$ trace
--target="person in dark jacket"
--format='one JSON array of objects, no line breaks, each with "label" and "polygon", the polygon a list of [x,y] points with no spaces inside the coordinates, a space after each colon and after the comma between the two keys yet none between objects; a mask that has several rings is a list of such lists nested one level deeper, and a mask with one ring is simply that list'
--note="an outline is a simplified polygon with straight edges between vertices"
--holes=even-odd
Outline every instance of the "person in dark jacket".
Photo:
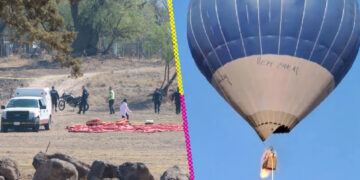
[{"label": "person in dark jacket", "polygon": [[151,100],[155,103],[154,104],[155,113],[159,113],[158,114],[160,113],[160,109],[162,98],[162,94],[159,88],[157,88],[153,94],[153,99]]},{"label": "person in dark jacket", "polygon": [[56,113],[57,111],[57,106],[59,98],[59,95],[57,91],[54,86],[52,86],[52,90],[50,92],[52,103],[52,105],[55,110]]},{"label": "person in dark jacket", "polygon": [[181,110],[180,105],[181,107],[181,100],[179,90],[179,88],[177,88],[177,91],[172,94],[172,101],[176,100],[175,101],[176,110],[176,114],[179,114]]},{"label": "person in dark jacket", "polygon": [[83,92],[82,90],[82,94],[81,101],[79,106],[79,110],[78,114],[81,114],[82,110],[84,115],[85,114],[87,101],[89,96],[89,92],[88,91],[85,87],[86,86],[82,86]]}]

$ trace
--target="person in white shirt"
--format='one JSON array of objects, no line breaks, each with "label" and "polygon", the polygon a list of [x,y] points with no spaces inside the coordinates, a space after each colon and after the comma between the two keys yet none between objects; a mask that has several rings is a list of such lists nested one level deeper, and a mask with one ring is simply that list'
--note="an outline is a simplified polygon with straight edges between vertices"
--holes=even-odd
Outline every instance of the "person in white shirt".
[{"label": "person in white shirt", "polygon": [[128,107],[127,103],[127,99],[124,99],[121,105],[120,106],[120,113],[123,119],[124,118],[125,118],[129,120],[129,112],[131,112],[131,111]]}]

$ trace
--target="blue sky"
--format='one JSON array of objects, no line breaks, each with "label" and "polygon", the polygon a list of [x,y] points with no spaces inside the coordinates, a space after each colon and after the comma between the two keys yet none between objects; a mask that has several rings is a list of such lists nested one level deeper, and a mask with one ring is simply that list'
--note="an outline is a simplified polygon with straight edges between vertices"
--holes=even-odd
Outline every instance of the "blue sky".
[{"label": "blue sky", "polygon": [[290,134],[272,136],[267,142],[263,143],[258,137],[255,132],[221,97],[206,80],[198,70],[189,51],[186,35],[186,19],[189,0],[179,0],[173,2],[180,54],[181,63],[190,134],[196,180],[216,180],[220,179],[231,180],[255,180],[259,179],[260,158],[265,148],[270,145],[274,146],[278,154],[278,169],[275,174],[275,180],[349,180],[360,179],[356,174],[360,169],[360,133],[360,61],[358,57],[349,73],[329,97],[298,125],[294,129]]}]

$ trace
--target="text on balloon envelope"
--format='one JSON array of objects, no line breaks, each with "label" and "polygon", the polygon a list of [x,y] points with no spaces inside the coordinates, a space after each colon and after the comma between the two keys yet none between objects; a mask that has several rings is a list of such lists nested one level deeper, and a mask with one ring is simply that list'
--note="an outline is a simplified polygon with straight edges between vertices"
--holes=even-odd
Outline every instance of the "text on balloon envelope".
[{"label": "text on balloon envelope", "polygon": [[271,68],[276,68],[282,70],[290,71],[298,75],[300,67],[298,66],[287,63],[279,62],[273,62],[270,60],[265,59],[261,57],[258,57],[257,60],[257,64],[263,66],[265,66]]}]

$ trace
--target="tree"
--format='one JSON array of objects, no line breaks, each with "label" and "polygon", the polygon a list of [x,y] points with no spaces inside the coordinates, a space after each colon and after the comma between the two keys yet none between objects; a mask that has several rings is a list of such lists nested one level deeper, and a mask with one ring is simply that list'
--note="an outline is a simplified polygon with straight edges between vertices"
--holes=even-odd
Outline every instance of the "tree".
[{"label": "tree", "polygon": [[96,46],[100,37],[93,27],[91,21],[99,7],[104,1],[102,0],[98,2],[99,1],[88,0],[90,1],[85,1],[89,7],[85,7],[89,9],[90,9],[91,14],[86,17],[81,16],[79,10],[79,2],[72,2],[71,5],[71,12],[73,20],[74,27],[76,32],[78,32],[78,34],[73,44],[72,43],[73,50],[74,48],[73,53],[77,55],[83,55],[85,52],[85,55],[94,55],[98,52]]},{"label": "tree", "polygon": [[[55,60],[59,61],[62,67],[71,67],[72,70],[71,74],[75,76],[83,75],[82,74],[80,67],[81,60],[72,58],[70,54],[72,50],[71,45],[77,33],[65,29],[65,23],[63,19],[59,14],[58,7],[59,0],[0,0],[0,17],[7,28],[11,29],[11,40],[23,44],[30,44],[34,42],[41,42],[44,44],[44,48],[48,50],[52,50],[54,55]],[[72,0],[73,3],[78,2],[78,0]]]},{"label": "tree", "polygon": [[174,53],[171,40],[171,36],[168,36],[168,37],[167,41],[164,42],[167,42],[163,44],[162,55],[163,56],[161,56],[165,63],[164,77],[163,82],[161,86],[162,92],[163,90],[164,95],[167,95],[168,90],[171,85],[175,79],[177,75],[177,74],[175,71],[171,78],[170,77],[170,67],[173,66],[174,66]]},{"label": "tree", "polygon": [[85,1],[77,0],[0,0],[0,32],[6,27],[10,30],[11,38],[14,42],[22,44],[41,43],[45,49],[52,50],[55,59],[59,61],[63,67],[72,67],[72,74],[76,76],[81,75],[80,63],[81,59],[75,59],[71,56],[94,55],[100,52],[104,54],[108,53],[112,48],[114,43],[121,42],[124,44],[128,42],[138,44],[137,48],[139,59],[143,50],[150,52],[151,56],[155,54],[160,55],[165,63],[165,73],[163,87],[167,83],[171,82],[170,73],[170,68],[174,65],[173,61],[170,35],[169,21],[166,0],[87,0]]},{"label": "tree", "polygon": [[[101,12],[102,16],[99,16],[94,20],[98,23],[96,24],[102,24],[98,30],[100,34],[108,38],[108,42],[102,52],[103,54],[107,54],[117,39],[126,40],[136,39],[138,37],[142,35],[144,28],[143,30],[142,26],[144,22],[144,17],[141,12],[144,7],[146,2],[141,3],[141,1],[136,2],[136,0],[125,0],[120,2],[112,1],[108,1],[107,7],[103,8]],[[102,17],[104,18],[98,18]]]},{"label": "tree", "polygon": [[173,83],[177,76],[176,71],[170,78],[170,73],[171,67],[175,65],[174,58],[173,46],[170,26],[169,19],[167,1],[165,0],[149,0],[154,10],[155,15],[156,19],[156,23],[153,28],[154,30],[149,36],[151,43],[157,45],[156,49],[158,49],[161,53],[161,58],[164,62],[164,76],[163,81],[160,87],[165,96],[167,94],[168,90],[172,83]]},{"label": "tree", "polygon": [[0,37],[1,37],[6,27],[6,26],[0,18]]},{"label": "tree", "polygon": [[[87,55],[94,55],[100,51],[104,54],[108,53],[114,42],[118,39],[131,39],[142,32],[141,25],[143,18],[137,11],[141,10],[145,5],[147,1],[139,0],[88,0],[79,2],[71,3],[71,11],[74,27],[78,34],[78,35],[72,47],[74,48],[73,53],[79,55],[85,53]],[[104,45],[103,49],[97,47],[100,39],[101,38],[105,39],[108,41],[107,45]]]}]

